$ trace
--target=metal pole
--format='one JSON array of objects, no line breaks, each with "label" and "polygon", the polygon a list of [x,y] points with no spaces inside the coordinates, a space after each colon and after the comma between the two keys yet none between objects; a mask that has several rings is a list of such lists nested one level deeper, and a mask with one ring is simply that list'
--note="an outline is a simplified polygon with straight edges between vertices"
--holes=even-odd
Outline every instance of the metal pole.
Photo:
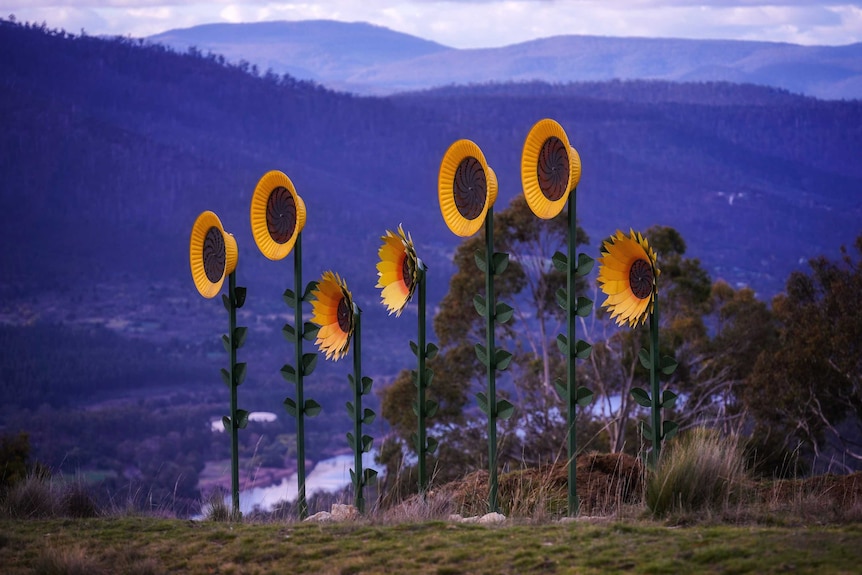
[{"label": "metal pole", "polygon": [[653,431],[653,447],[651,455],[651,461],[653,468],[657,467],[660,455],[662,438],[661,401],[659,374],[660,367],[659,362],[659,344],[658,340],[659,314],[658,297],[656,293],[653,304],[653,311],[650,315],[650,366],[651,402],[651,423]]},{"label": "metal pole", "polygon": [[497,406],[495,384],[495,312],[494,277],[495,273],[493,235],[493,207],[489,207],[485,221],[486,259],[486,323],[487,379],[488,423],[489,485],[489,513],[498,511],[497,502],[498,483],[497,470],[497,457],[496,432]]},{"label": "metal pole", "polygon": [[237,347],[234,340],[236,333],[236,311],[237,307],[235,271],[229,274],[229,335],[230,341],[231,405],[230,409],[231,431],[231,462],[232,506],[234,518],[238,518],[240,514],[239,487],[239,460],[238,449],[237,392],[236,351]]},{"label": "metal pole", "polygon": [[297,449],[298,512],[300,520],[305,519],[308,515],[308,507],[306,497],[306,487],[304,425],[305,406],[303,385],[304,369],[302,345],[304,330],[304,325],[302,307],[303,300],[301,240],[302,236],[301,231],[297,236],[294,248],[294,316],[296,337],[295,348],[296,388]]},{"label": "metal pole", "polygon": [[362,428],[363,416],[362,399],[363,389],[361,365],[361,309],[354,303],[353,313],[355,314],[353,339],[354,343],[353,354],[354,382],[354,405],[355,409],[354,426],[355,447],[354,452],[354,478],[355,506],[361,514],[365,512],[365,504],[363,495],[364,477],[362,466],[363,441]]},{"label": "metal pole", "polygon": [[568,204],[568,227],[567,284],[567,340],[569,345],[566,362],[568,392],[567,397],[568,406],[567,413],[568,436],[567,441],[568,463],[568,506],[569,516],[577,516],[579,512],[579,499],[577,493],[577,472],[576,467],[577,445],[576,431],[577,399],[576,368],[576,320],[577,298],[575,291],[575,275],[577,271],[577,256],[576,252],[577,242],[575,189],[571,193]]},{"label": "metal pole", "polygon": [[418,454],[418,486],[419,492],[424,499],[428,485],[427,481],[426,460],[426,410],[426,388],[427,382],[426,365],[426,282],[425,265],[420,263],[418,271],[418,355],[417,384],[418,428],[417,432]]}]

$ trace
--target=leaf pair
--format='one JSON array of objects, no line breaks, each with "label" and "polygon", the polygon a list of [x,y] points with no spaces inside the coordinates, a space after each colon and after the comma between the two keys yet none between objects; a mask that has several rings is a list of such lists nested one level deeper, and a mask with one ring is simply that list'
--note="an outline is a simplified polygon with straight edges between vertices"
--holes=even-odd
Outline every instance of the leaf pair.
[{"label": "leaf pair", "polygon": [[[591,257],[583,252],[578,255],[577,265],[575,271],[578,276],[585,276],[591,271],[596,261]],[[557,250],[551,259],[554,266],[558,271],[566,273],[568,272],[568,256]]]},{"label": "leaf pair", "polygon": [[481,392],[476,394],[477,401],[480,408],[486,415],[500,419],[507,420],[514,414],[514,405],[507,400],[503,399],[497,401],[495,408],[494,413],[489,412],[489,402],[485,393]]},{"label": "leaf pair", "polygon": [[[238,409],[236,411],[236,420],[235,418],[236,429],[245,429],[249,420],[249,414],[248,410]],[[231,431],[233,422],[229,416],[223,416],[222,421],[225,431]]]},{"label": "leaf pair", "polygon": [[[491,273],[494,275],[500,275],[507,269],[509,262],[509,253],[494,252],[491,264],[492,264]],[[488,264],[485,250],[478,250],[475,254],[475,260],[477,268],[485,274],[488,270]]]},{"label": "leaf pair", "polygon": [[[314,400],[308,398],[304,403],[301,413],[310,417],[313,417],[317,415],[321,412],[322,408],[320,404]],[[293,417],[298,417],[300,411],[296,403],[293,399],[288,397],[283,402],[286,412]]]}]

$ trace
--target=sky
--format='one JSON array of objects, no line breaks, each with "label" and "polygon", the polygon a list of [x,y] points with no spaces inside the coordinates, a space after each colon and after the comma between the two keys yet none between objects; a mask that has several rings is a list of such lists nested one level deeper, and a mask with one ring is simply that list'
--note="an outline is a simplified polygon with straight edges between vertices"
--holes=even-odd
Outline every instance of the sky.
[{"label": "sky", "polygon": [[566,34],[617,36],[730,39],[785,42],[801,44],[843,45],[862,41],[862,1],[774,0],[568,0],[335,0],[317,1],[253,0],[0,0],[0,17],[15,16],[19,21],[44,22],[51,28],[64,28],[67,32],[142,37],[176,28],[184,28],[207,23],[229,23],[283,20],[329,19],[350,22],[367,22],[458,48],[498,47],[544,37]]}]

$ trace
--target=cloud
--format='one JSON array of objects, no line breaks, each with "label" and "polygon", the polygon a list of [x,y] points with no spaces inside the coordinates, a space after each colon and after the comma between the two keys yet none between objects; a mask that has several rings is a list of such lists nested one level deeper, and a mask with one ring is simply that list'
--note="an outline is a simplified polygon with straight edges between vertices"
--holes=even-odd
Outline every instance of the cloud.
[{"label": "cloud", "polygon": [[811,44],[843,44],[862,41],[862,1],[786,0],[717,0],[709,3],[699,0],[387,0],[332,0],[325,2],[293,0],[0,0],[0,15],[15,14],[19,20],[40,22],[74,31],[84,28],[91,34],[144,36],[171,29],[215,22],[250,22],[275,20],[331,19],[345,21],[365,21],[460,48],[492,47],[527,41],[535,38],[567,34],[586,34],[616,36],[743,39]]}]

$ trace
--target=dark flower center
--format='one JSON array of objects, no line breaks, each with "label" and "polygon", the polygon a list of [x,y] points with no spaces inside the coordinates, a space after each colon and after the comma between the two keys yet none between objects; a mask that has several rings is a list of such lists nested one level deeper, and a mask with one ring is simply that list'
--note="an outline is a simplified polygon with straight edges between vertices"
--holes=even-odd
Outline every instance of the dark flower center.
[{"label": "dark flower center", "polygon": [[346,297],[342,297],[338,304],[337,311],[337,318],[339,327],[343,333],[348,333],[351,327],[352,311],[348,303],[348,299]]},{"label": "dark flower center", "polygon": [[210,282],[215,283],[222,279],[225,270],[226,254],[226,249],[223,235],[218,227],[213,226],[209,228],[204,239],[203,250],[202,254],[205,274],[207,278]]},{"label": "dark flower center", "polygon": [[476,157],[466,157],[459,164],[456,170],[453,183],[453,194],[456,207],[461,216],[468,220],[474,220],[481,214],[486,201],[487,191],[486,176],[482,165]]},{"label": "dark flower center", "polygon": [[638,299],[646,299],[651,295],[654,282],[653,270],[651,265],[647,260],[639,259],[632,264],[629,274],[629,280],[632,292]]},{"label": "dark flower center", "polygon": [[268,231],[273,240],[279,244],[287,243],[293,235],[297,223],[296,204],[293,196],[287,188],[280,186],[272,190],[267,201],[266,215],[266,219]]},{"label": "dark flower center", "polygon": [[543,144],[539,154],[537,165],[537,175],[539,186],[543,194],[548,200],[556,201],[562,198],[567,190],[569,179],[569,156],[564,144],[558,137],[549,137]]},{"label": "dark flower center", "polygon": [[412,292],[414,284],[414,273],[415,265],[411,257],[405,254],[402,263],[402,271],[401,271],[403,280],[409,292]]}]

